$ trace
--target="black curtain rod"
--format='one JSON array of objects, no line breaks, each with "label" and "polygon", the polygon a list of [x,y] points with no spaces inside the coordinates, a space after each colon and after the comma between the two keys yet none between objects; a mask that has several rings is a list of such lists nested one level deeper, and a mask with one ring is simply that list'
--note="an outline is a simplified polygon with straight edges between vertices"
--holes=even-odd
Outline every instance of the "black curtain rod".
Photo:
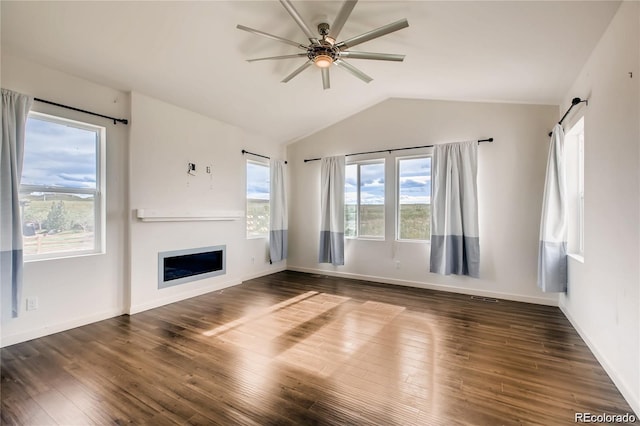
[{"label": "black curtain rod", "polygon": [[106,119],[113,120],[114,124],[121,123],[127,125],[129,121],[126,119],[121,119],[96,113],[89,111],[73,107],[58,103],[38,98],[34,98],[34,100],[40,102],[60,107],[80,112],[95,116],[101,117]]},{"label": "black curtain rod", "polygon": [[[362,152],[347,154],[344,156],[351,156],[368,154],[379,153],[390,153],[394,151],[410,150],[423,148],[427,148],[434,147],[434,145],[427,145],[423,146],[418,146],[401,148],[397,148],[381,150]],[[478,143],[485,142],[493,142],[494,138],[488,138],[486,139],[481,139],[477,140]],[[322,159],[320,158],[314,158],[310,159],[305,159],[304,162],[317,161]]]},{"label": "black curtain rod", "polygon": [[[270,157],[255,153],[248,151],[243,149],[241,152],[243,153],[241,154],[250,154],[259,157],[267,159],[270,159]],[[288,164],[288,162],[286,161],[283,163]]]},{"label": "black curtain rod", "polygon": [[[585,102],[588,106],[588,100],[583,100],[578,97],[572,99],[571,105],[567,110],[558,123],[558,124],[562,124],[564,120],[573,108],[574,107],[579,104]],[[552,132],[548,132],[548,136],[552,136]]]}]

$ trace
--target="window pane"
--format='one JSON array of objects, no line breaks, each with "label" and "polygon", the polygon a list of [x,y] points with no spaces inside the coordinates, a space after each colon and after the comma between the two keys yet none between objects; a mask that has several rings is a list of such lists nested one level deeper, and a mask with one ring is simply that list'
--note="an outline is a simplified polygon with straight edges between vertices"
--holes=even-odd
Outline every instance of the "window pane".
[{"label": "window pane", "polygon": [[21,184],[55,187],[80,188],[96,188],[97,143],[99,135],[97,131],[80,128],[58,122],[54,122],[31,116],[27,119],[25,139],[25,151]]},{"label": "window pane", "polygon": [[32,193],[21,194],[20,201],[22,208],[22,215],[24,247],[24,255],[32,255],[63,252],[74,252],[95,249],[95,243],[94,229],[95,223],[95,200],[93,195],[56,193],[30,192]]},{"label": "window pane", "polygon": [[269,227],[270,171],[268,165],[247,161],[247,237],[268,237]]},{"label": "window pane", "polygon": [[366,237],[384,237],[384,216],[385,196],[384,163],[377,163],[373,164],[360,164],[360,207],[359,211],[360,219],[360,223],[359,236]]},{"label": "window pane", "polygon": [[358,188],[357,179],[357,164],[346,165],[345,172],[345,237],[356,237],[357,235],[356,228],[357,230],[357,192]]},{"label": "window pane", "polygon": [[402,159],[398,161],[399,173],[399,203],[398,214],[399,218],[398,235],[399,239],[404,239],[427,240],[430,238],[430,206],[431,184],[431,157],[422,158]]},{"label": "window pane", "polygon": [[584,117],[581,117],[565,134],[564,144],[565,154],[565,163],[567,224],[567,249],[569,253],[583,255],[584,249],[584,147]]}]

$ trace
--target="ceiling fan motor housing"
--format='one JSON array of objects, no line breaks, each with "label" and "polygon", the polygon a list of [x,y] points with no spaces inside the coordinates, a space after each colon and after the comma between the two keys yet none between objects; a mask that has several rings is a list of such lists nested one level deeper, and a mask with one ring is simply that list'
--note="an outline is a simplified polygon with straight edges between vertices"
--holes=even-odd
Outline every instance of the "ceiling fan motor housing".
[{"label": "ceiling fan motor housing", "polygon": [[320,23],[317,28],[319,33],[322,37],[318,45],[312,44],[308,47],[307,51],[307,55],[310,60],[314,60],[319,56],[326,56],[330,57],[332,61],[335,61],[339,56],[340,49],[334,46],[334,44],[329,41],[326,36],[329,34],[330,28],[329,23]]}]

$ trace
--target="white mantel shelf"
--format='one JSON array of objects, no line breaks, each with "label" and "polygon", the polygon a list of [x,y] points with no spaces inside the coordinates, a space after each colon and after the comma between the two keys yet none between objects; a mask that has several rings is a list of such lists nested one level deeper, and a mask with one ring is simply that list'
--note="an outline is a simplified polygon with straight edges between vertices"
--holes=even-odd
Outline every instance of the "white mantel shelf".
[{"label": "white mantel shelf", "polygon": [[244,218],[244,211],[232,210],[233,211],[205,210],[179,210],[157,209],[137,209],[137,218],[144,222],[177,222],[200,221],[235,221]]}]

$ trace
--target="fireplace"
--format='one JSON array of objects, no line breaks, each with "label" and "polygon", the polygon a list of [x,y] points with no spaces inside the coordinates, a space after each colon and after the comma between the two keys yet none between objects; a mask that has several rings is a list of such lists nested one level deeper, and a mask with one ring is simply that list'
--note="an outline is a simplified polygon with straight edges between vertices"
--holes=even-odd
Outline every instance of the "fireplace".
[{"label": "fireplace", "polygon": [[158,253],[158,288],[160,289],[202,279],[224,274],[226,273],[226,260],[225,245],[215,246]]}]

